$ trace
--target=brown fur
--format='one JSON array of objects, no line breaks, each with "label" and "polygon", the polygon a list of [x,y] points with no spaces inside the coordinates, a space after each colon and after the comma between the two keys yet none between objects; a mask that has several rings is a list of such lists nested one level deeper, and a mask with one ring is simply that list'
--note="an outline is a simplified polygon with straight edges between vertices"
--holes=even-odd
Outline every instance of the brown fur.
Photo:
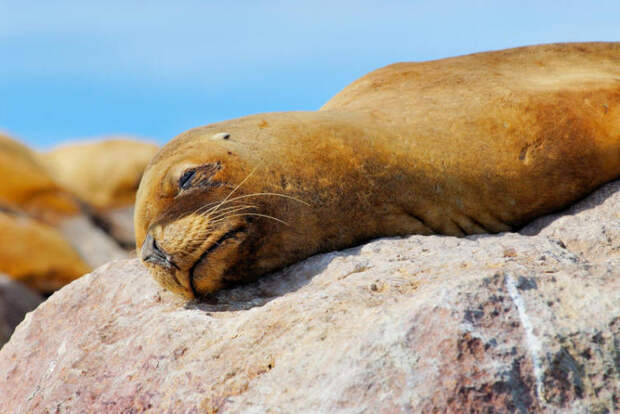
[{"label": "brown fur", "polygon": [[42,155],[41,159],[57,182],[91,205],[101,209],[124,207],[134,203],[136,190],[143,172],[148,162],[158,150],[157,146],[151,143],[134,140],[117,138],[62,146]]},{"label": "brown fur", "polygon": [[32,215],[49,223],[54,223],[63,217],[79,213],[79,208],[73,197],[56,183],[37,159],[37,155],[20,143],[0,133],[0,207],[4,206],[25,211]]},{"label": "brown fur", "polygon": [[[350,246],[380,236],[439,233],[458,236],[511,230],[540,215],[562,208],[605,182],[620,176],[620,43],[585,43],[535,46],[420,63],[398,63],[370,73],[343,90],[317,112],[260,114],[189,130],[165,146],[147,167],[136,200],[135,230],[138,247],[149,233],[172,264],[145,262],[156,279],[167,288],[189,297],[203,295],[234,283],[247,282],[316,253]],[[230,198],[210,213],[197,212],[224,200]],[[178,183],[198,166],[183,190]],[[249,196],[256,193],[279,193],[292,198],[273,195]],[[273,217],[240,215],[245,212]],[[234,211],[222,209],[236,207],[246,209]]]},{"label": "brown fur", "polygon": [[7,274],[12,278],[18,280],[43,293],[50,293],[91,270],[89,266],[84,263],[77,253],[62,236],[54,228],[31,219],[23,214],[12,212],[0,211],[0,272]]}]

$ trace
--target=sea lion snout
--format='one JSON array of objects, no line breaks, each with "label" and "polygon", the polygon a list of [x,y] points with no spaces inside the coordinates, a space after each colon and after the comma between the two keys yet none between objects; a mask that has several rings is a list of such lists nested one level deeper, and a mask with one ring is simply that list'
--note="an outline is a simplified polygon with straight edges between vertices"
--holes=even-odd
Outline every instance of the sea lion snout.
[{"label": "sea lion snout", "polygon": [[150,271],[158,283],[165,288],[188,298],[199,298],[225,286],[225,277],[230,269],[239,259],[241,246],[247,237],[251,226],[249,219],[242,217],[227,217],[230,212],[223,212],[221,217],[216,220],[197,214],[191,214],[165,224],[154,224],[146,233],[140,252],[140,258]]},{"label": "sea lion snout", "polygon": [[180,268],[174,261],[171,255],[159,246],[153,235],[149,231],[142,245],[140,253],[140,257],[143,262],[151,271],[155,279],[165,288],[183,296],[191,298],[195,295],[191,287],[191,283],[184,275]]},{"label": "sea lion snout", "polygon": [[169,268],[170,267],[175,267],[174,263],[171,260],[169,255],[158,246],[156,241],[149,232],[142,246],[141,251],[141,257],[143,261]]}]

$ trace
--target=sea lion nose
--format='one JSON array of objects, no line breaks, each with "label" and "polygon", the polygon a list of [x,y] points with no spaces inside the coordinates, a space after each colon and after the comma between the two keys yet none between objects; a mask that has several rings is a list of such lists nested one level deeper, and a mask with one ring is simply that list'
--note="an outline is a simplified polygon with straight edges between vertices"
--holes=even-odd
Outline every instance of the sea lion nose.
[{"label": "sea lion nose", "polygon": [[172,265],[168,255],[161,249],[160,249],[155,240],[149,232],[142,246],[141,251],[141,256],[143,261],[152,263],[168,267]]}]

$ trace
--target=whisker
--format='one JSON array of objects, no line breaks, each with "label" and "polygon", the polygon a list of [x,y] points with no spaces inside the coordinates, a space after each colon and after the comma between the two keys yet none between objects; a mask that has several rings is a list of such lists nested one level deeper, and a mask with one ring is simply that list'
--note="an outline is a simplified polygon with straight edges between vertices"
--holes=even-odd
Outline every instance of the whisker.
[{"label": "whisker", "polygon": [[216,222],[221,218],[225,218],[227,215],[240,212],[244,210],[249,210],[255,207],[245,207],[243,208],[231,208],[226,211],[221,210],[216,213],[218,214],[214,216],[210,216],[206,217],[208,218],[210,222]]},{"label": "whisker", "polygon": [[238,196],[227,201],[231,202],[240,199],[251,197],[260,196],[262,195],[277,196],[293,200],[303,204],[307,206],[310,206],[310,204],[302,200],[292,196],[280,193],[264,192],[260,193],[255,193],[244,195]]},{"label": "whisker", "polygon": [[290,226],[290,224],[282,220],[275,217],[263,214],[257,213],[245,213],[241,214],[237,214],[228,216],[225,218],[234,217],[255,216],[257,216],[271,219],[281,223],[287,226]]},{"label": "whisker", "polygon": [[252,176],[260,166],[260,164],[259,164],[236,186],[229,193],[224,199],[218,202],[210,203],[207,204],[199,207],[199,208],[196,212],[201,209],[206,207],[217,203],[217,204],[213,210],[217,210],[220,206],[228,200],[232,194],[233,194]]},{"label": "whisker", "polygon": [[218,205],[214,210],[215,211],[231,197],[248,179],[256,172],[260,165],[261,164],[259,164],[229,193]]},{"label": "whisker", "polygon": [[191,214],[202,214],[201,210],[206,209],[220,203],[220,201],[215,201],[217,202],[213,202],[198,206],[196,209],[191,212]]},{"label": "whisker", "polygon": [[[230,196],[256,171],[256,167],[251,173],[222,200],[220,201],[208,203],[197,208],[193,213],[201,213],[208,214],[211,212],[217,211],[222,205],[226,204],[242,199],[251,197],[266,196],[275,196],[284,198],[292,200],[300,203],[310,207],[310,204],[300,199],[283,193],[265,192],[248,194],[239,196],[229,199]],[[202,209],[208,209],[203,212]]]},{"label": "whisker", "polygon": [[[218,201],[214,202],[208,203],[197,208],[194,212],[195,213],[202,213],[207,214],[217,208],[221,203],[221,201]],[[204,209],[208,209],[205,211],[200,211]]]},{"label": "whisker", "polygon": [[[206,229],[208,231],[212,230],[216,224],[218,224],[224,221],[229,217],[232,215],[222,215],[213,220],[210,220],[208,225]],[[236,212],[231,212],[234,213]]]},{"label": "whisker", "polygon": [[209,219],[209,222],[204,230],[203,234],[199,237],[194,239],[193,241],[202,242],[209,238],[212,234],[211,232],[215,226],[215,225],[228,219],[233,217],[237,217],[254,216],[266,218],[276,221],[287,226],[291,225],[285,221],[269,215],[258,213],[244,212],[246,213],[233,214],[237,212],[247,208],[253,208],[256,206],[250,205],[247,206],[235,206],[227,208],[230,211],[218,211],[219,215]]},{"label": "whisker", "polygon": [[205,212],[204,215],[208,218],[214,217],[210,214],[221,213],[234,210],[241,209],[257,208],[257,206],[249,204],[244,204],[242,205],[235,205],[228,207],[223,208],[217,211],[216,211],[209,213]]}]

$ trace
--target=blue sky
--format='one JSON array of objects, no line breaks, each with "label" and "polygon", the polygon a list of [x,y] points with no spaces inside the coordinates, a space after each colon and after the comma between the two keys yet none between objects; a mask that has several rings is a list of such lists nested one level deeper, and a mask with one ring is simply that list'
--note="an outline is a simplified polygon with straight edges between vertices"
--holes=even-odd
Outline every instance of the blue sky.
[{"label": "blue sky", "polygon": [[426,60],[480,51],[555,41],[620,40],[620,1],[459,1],[280,1],[82,1],[0,1],[0,128],[40,150],[69,140],[123,133],[152,139],[162,144],[185,130],[200,125],[259,112],[316,109],[354,79],[374,69],[398,61]]}]

